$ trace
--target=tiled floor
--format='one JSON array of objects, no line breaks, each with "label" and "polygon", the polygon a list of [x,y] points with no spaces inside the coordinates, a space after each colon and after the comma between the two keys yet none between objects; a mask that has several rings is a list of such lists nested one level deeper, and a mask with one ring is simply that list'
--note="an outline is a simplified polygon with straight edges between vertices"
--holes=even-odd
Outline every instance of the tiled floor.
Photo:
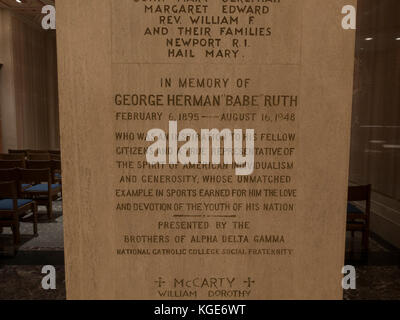
[{"label": "tiled floor", "polygon": [[400,266],[356,266],[357,274],[357,290],[346,290],[344,293],[344,299],[349,300],[400,300]]},{"label": "tiled floor", "polygon": [[[9,228],[4,228],[4,232],[0,236],[0,299],[9,299],[13,300],[24,299],[32,300],[45,299],[55,300],[60,299],[65,299],[65,276],[64,272],[63,235],[62,202],[58,201],[53,203],[54,216],[54,220],[50,222],[48,221],[45,208],[40,206],[39,210],[38,237],[33,237],[33,233],[32,222],[22,223],[20,228],[21,232],[22,244],[16,256],[14,251],[12,234]],[[56,269],[56,277],[57,289],[47,291],[42,289],[41,283],[43,276],[41,272],[44,265],[54,265]]]},{"label": "tiled floor", "polygon": [[[65,285],[63,248],[62,213],[61,202],[56,202],[55,207],[55,220],[49,223],[44,215],[39,224],[39,237],[35,238],[32,235],[32,223],[22,223],[21,228],[23,244],[19,249],[17,256],[14,256],[11,233],[5,229],[0,238],[0,299],[65,299]],[[346,246],[346,264],[355,265],[357,273],[357,289],[344,291],[344,299],[349,300],[375,299],[400,300],[400,257],[397,250],[376,237],[372,237],[370,241],[370,249],[367,256],[360,254],[361,250],[359,234],[354,239],[348,234]],[[41,271],[42,265],[56,265],[57,279],[57,290],[44,291],[41,286],[42,276]],[[46,212],[41,210],[42,215]]]},{"label": "tiled floor", "polygon": [[[63,242],[63,229],[62,206],[62,201],[56,201],[53,205],[53,213],[54,217],[53,221],[49,221],[47,216],[45,207],[39,207],[38,226],[38,237],[33,237],[33,226],[31,222],[21,223],[20,229],[22,242],[22,245],[19,249],[19,251],[28,251],[40,249],[41,250],[63,250],[64,245]],[[0,254],[13,254],[13,244],[12,234],[10,228],[4,228],[4,232],[0,237]]]},{"label": "tiled floor", "polygon": [[346,242],[346,264],[355,266],[357,274],[357,290],[344,290],[344,299],[349,300],[400,300],[400,251],[386,243],[381,239],[374,235],[370,239],[368,255],[362,254],[360,234],[356,234],[353,239],[348,232]]},{"label": "tiled floor", "polygon": [[24,266],[7,265],[3,266],[0,266],[0,300],[64,300],[66,296],[65,287],[64,266],[56,266],[56,290],[49,290],[47,291],[42,289],[41,283],[43,275],[41,273],[42,266]]}]

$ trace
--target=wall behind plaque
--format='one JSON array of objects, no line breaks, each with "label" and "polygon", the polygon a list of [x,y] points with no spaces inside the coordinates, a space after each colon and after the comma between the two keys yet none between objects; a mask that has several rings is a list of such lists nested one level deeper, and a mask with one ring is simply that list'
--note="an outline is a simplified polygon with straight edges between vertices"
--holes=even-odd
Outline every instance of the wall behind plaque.
[{"label": "wall behind plaque", "polygon": [[7,10],[0,9],[0,63],[4,64],[0,71],[0,108],[1,130],[1,143],[3,151],[17,146],[16,112],[15,104],[14,83],[14,71],[12,61],[12,44],[11,13]]},{"label": "wall behind plaque", "polygon": [[400,89],[400,1],[396,0],[359,0],[356,50],[355,87],[353,107],[350,172],[350,182],[357,184],[373,184],[371,227],[373,231],[396,246],[400,248]]},{"label": "wall behind plaque", "polygon": [[45,31],[34,23],[7,10],[0,10],[0,32],[1,38],[0,61],[4,65],[0,73],[0,94],[2,145],[2,152],[17,148],[30,149],[59,149],[59,141],[58,99],[57,78],[56,49],[55,32]]}]

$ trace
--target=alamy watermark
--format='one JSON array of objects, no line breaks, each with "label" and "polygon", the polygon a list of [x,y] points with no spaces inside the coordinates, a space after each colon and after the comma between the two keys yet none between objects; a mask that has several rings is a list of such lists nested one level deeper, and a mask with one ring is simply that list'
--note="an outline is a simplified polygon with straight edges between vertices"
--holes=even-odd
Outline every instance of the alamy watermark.
[{"label": "alamy watermark", "polygon": [[47,5],[43,7],[41,12],[45,15],[42,20],[42,22],[41,24],[43,29],[47,30],[51,29],[54,30],[56,29],[56,10],[54,6],[50,5]]},{"label": "alamy watermark", "polygon": [[43,267],[41,273],[45,275],[42,279],[41,285],[44,290],[56,290],[56,270],[54,266],[50,265],[47,265]]},{"label": "alamy watermark", "polygon": [[355,290],[356,288],[356,271],[355,267],[350,265],[347,265],[342,268],[342,274],[344,274],[345,275],[342,280],[342,288],[345,290]]}]

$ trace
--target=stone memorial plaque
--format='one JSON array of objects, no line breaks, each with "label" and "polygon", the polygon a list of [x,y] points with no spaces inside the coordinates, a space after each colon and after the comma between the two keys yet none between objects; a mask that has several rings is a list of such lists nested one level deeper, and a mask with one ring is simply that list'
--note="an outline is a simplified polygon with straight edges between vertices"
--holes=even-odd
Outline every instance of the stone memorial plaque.
[{"label": "stone memorial plaque", "polygon": [[353,75],[354,31],[341,29],[342,7],[355,2],[347,0],[204,1],[86,0],[57,0],[57,25],[62,143],[67,295],[72,299],[340,299],[342,295],[341,283],[344,252],[350,123]]}]

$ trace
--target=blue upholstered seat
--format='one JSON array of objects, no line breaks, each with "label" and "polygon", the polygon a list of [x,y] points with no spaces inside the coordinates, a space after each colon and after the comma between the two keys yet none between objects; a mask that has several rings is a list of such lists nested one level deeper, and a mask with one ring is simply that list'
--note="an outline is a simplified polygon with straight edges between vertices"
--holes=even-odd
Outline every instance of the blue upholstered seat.
[{"label": "blue upholstered seat", "polygon": [[347,213],[350,213],[363,214],[364,212],[352,204],[350,203],[348,203],[347,208]]},{"label": "blue upholstered seat", "polygon": [[31,186],[30,184],[22,184],[22,188],[24,189]]},{"label": "blue upholstered seat", "polygon": [[[13,200],[11,199],[2,199],[4,200],[0,200],[0,210],[12,210],[14,209],[13,204]],[[32,200],[24,199],[20,199],[16,202],[18,202],[18,208],[20,208],[28,204],[33,202]]]},{"label": "blue upholstered seat", "polygon": [[55,173],[55,177],[58,179],[61,179],[62,177],[60,173]]},{"label": "blue upholstered seat", "polygon": [[[25,191],[28,192],[48,192],[48,185],[47,183],[45,184],[41,184],[35,185],[26,189]],[[59,184],[52,184],[51,187],[54,190],[61,187],[61,185]]]}]

